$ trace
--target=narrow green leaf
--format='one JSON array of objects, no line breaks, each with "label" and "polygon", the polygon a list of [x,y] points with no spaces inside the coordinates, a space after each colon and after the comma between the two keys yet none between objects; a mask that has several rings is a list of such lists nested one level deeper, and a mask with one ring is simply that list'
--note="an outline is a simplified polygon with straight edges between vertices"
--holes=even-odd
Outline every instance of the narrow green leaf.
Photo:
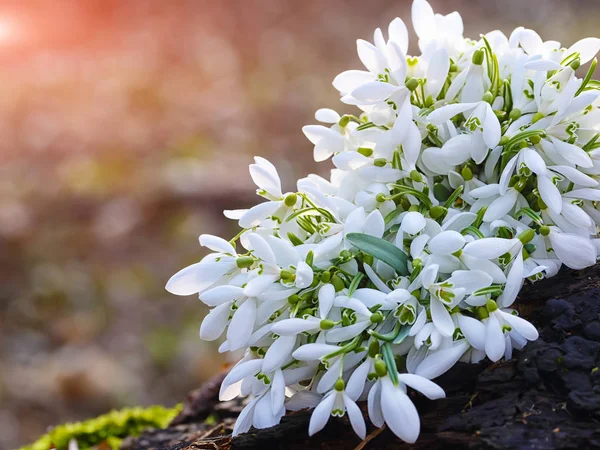
[{"label": "narrow green leaf", "polygon": [[394,268],[399,275],[408,275],[407,262],[407,256],[404,252],[394,245],[382,239],[369,235],[361,233],[350,233],[345,237],[349,242],[363,252],[372,256],[380,260]]},{"label": "narrow green leaf", "polygon": [[409,325],[402,327],[402,328],[395,338],[392,343],[395,344],[399,344],[403,342],[404,340],[408,335],[412,327],[411,325]]}]

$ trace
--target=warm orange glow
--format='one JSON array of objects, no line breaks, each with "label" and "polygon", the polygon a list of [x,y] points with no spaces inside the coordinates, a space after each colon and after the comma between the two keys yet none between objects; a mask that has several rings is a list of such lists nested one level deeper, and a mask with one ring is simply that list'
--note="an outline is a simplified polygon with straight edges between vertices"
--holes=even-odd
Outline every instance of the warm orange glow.
[{"label": "warm orange glow", "polygon": [[4,45],[7,43],[17,40],[19,36],[21,31],[16,22],[12,19],[4,17],[0,17],[0,45]]}]

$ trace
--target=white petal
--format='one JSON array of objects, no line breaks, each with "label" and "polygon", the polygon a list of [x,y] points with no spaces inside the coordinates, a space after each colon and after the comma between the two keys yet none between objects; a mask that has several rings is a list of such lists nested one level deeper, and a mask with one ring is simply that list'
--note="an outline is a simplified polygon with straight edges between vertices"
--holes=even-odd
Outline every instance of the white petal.
[{"label": "white petal", "polygon": [[501,130],[500,123],[497,117],[494,113],[491,107],[488,103],[485,103],[486,112],[485,114],[485,118],[483,122],[483,135],[484,141],[488,148],[494,148],[498,145],[501,138]]},{"label": "white petal", "polygon": [[281,320],[273,324],[271,331],[275,334],[282,336],[294,336],[300,333],[313,330],[318,329],[318,322],[314,321],[307,320],[300,318],[290,318]]},{"label": "white petal", "polygon": [[435,125],[440,125],[458,115],[467,111],[474,109],[478,104],[476,103],[459,103],[457,104],[452,104],[444,106],[430,113],[427,117],[429,121]]},{"label": "white petal", "polygon": [[201,245],[208,248],[216,252],[228,254],[235,256],[237,254],[234,248],[231,243],[220,237],[206,234],[204,234],[199,237],[200,246]]},{"label": "white petal", "polygon": [[585,200],[596,201],[600,201],[600,189],[581,188],[583,189],[579,189],[567,192],[564,195],[565,197]]},{"label": "white petal", "polygon": [[300,361],[312,361],[317,360],[327,355],[340,349],[338,346],[318,343],[312,344],[307,344],[300,347],[295,351],[293,352],[292,356],[296,359]]},{"label": "white petal", "polygon": [[485,350],[488,358],[494,362],[496,362],[501,359],[505,351],[505,342],[503,333],[500,325],[494,314],[491,314],[486,325],[485,346]]},{"label": "white petal", "polygon": [[209,312],[203,320],[200,329],[200,338],[207,341],[213,341],[219,338],[224,331],[227,325],[230,312],[230,304],[221,304]]},{"label": "white petal", "polygon": [[574,164],[584,168],[589,168],[593,167],[593,163],[590,157],[584,150],[577,146],[568,142],[564,142],[556,138],[552,137],[551,139],[557,151],[561,156],[572,164]]},{"label": "white petal", "polygon": [[358,400],[364,390],[365,384],[371,365],[370,361],[367,359],[354,370],[346,384],[346,388],[345,391],[351,399],[355,401]]},{"label": "white petal", "polygon": [[279,276],[277,275],[266,275],[260,275],[254,278],[245,285],[244,290],[244,295],[248,297],[254,297],[258,296],[262,294],[274,283],[278,280]]},{"label": "white petal", "polygon": [[313,280],[313,271],[311,267],[304,261],[299,261],[296,272],[296,277],[295,284],[297,288],[303,289],[308,287],[312,284]]},{"label": "white petal", "polygon": [[365,439],[366,435],[366,427],[364,419],[362,413],[360,409],[352,399],[348,395],[344,394],[344,401],[350,422],[352,427],[354,431],[361,439]]},{"label": "white petal", "polygon": [[528,340],[532,341],[536,340],[539,336],[537,329],[532,324],[525,320],[519,317],[512,314],[501,311],[502,317],[506,322],[510,325],[519,333]]},{"label": "white petal", "polygon": [[432,55],[427,74],[427,82],[425,85],[426,92],[434,98],[432,99],[437,99],[440,92],[446,81],[450,66],[450,60],[448,56],[448,52],[445,48],[441,47]]},{"label": "white petal", "polygon": [[327,342],[342,342],[355,337],[362,333],[371,323],[367,321],[362,321],[348,326],[337,328],[332,329],[326,333],[326,338]]},{"label": "white petal", "polygon": [[165,289],[172,294],[185,296],[197,293],[204,290],[214,284],[217,280],[228,272],[233,269],[233,264],[221,262],[197,263],[183,269],[171,277],[167,283]]},{"label": "white petal", "polygon": [[375,76],[369,72],[365,71],[353,70],[350,70],[343,72],[336,77],[333,82],[333,86],[339,91],[344,94],[350,93],[351,92],[362,84],[373,81],[375,80]]},{"label": "white petal", "polygon": [[236,286],[227,285],[223,285],[207,290],[200,294],[200,300],[204,303],[209,306],[216,306],[226,302],[228,303],[239,298],[243,295],[243,288]]},{"label": "white petal", "polygon": [[319,289],[318,296],[319,306],[318,304],[319,316],[322,320],[323,319],[327,318],[332,307],[334,302],[335,294],[335,289],[333,285],[329,284],[325,284]]},{"label": "white petal", "polygon": [[462,333],[471,346],[479,350],[484,350],[485,346],[485,335],[486,329],[484,324],[479,320],[460,314],[458,316],[458,322]]},{"label": "white petal", "polygon": [[227,387],[236,383],[249,376],[253,376],[261,370],[262,362],[261,358],[242,362],[233,367],[223,380],[221,385],[219,397],[221,401],[225,401],[227,399],[222,394],[226,391]]},{"label": "white petal", "polygon": [[439,386],[428,379],[418,375],[412,374],[399,374],[398,377],[399,381],[416,390],[420,392],[428,398],[432,400],[440,399],[441,398],[445,398],[445,393],[443,389]]},{"label": "white petal", "polygon": [[332,392],[325,396],[322,400],[312,413],[309,425],[309,436],[312,436],[323,429],[327,423],[331,414],[335,398],[335,394]]},{"label": "white petal", "polygon": [[492,202],[488,207],[484,215],[484,222],[490,222],[503,218],[507,214],[513,209],[517,201],[519,193],[514,189],[508,189],[506,193]]},{"label": "white petal", "polygon": [[428,245],[429,250],[433,254],[446,255],[454,253],[463,248],[465,241],[464,237],[459,233],[455,231],[444,231],[431,239]]},{"label": "white petal", "polygon": [[400,84],[404,84],[405,78],[406,78],[407,68],[406,56],[405,53],[398,44],[394,41],[390,40],[387,45],[388,59],[389,64],[393,78]]},{"label": "white petal", "polygon": [[317,110],[315,114],[315,119],[320,122],[333,124],[338,122],[341,118],[339,114],[335,111],[331,109],[327,108],[322,108]]},{"label": "white petal", "polygon": [[368,411],[369,417],[371,421],[376,427],[380,428],[384,425],[385,421],[381,409],[381,392],[380,383],[376,383],[369,392],[368,397]]},{"label": "white petal", "polygon": [[465,340],[461,340],[454,343],[452,347],[448,348],[443,348],[435,352],[431,353],[420,363],[415,371],[415,374],[430,379],[436,378],[444,373],[454,366],[462,356],[469,349],[469,345]]},{"label": "white petal", "polygon": [[433,33],[436,28],[436,24],[433,10],[428,2],[424,0],[414,0],[411,13],[413,26],[417,35],[421,38]]},{"label": "white petal", "polygon": [[422,271],[420,275],[421,281],[423,286],[427,289],[434,283],[436,282],[438,276],[439,266],[435,264],[430,264]]},{"label": "white petal", "polygon": [[571,269],[579,270],[596,264],[597,251],[590,239],[577,235],[552,231],[549,236],[552,247],[558,258]]},{"label": "white petal", "polygon": [[255,256],[259,258],[263,261],[270,265],[275,266],[277,265],[276,259],[273,251],[270,246],[264,238],[258,234],[254,233],[250,233],[246,236],[251,246]]},{"label": "white petal", "polygon": [[368,42],[361,39],[357,40],[357,50],[360,60],[369,71],[374,74],[381,74],[385,71],[387,64],[385,56],[374,46]]},{"label": "white petal", "polygon": [[508,307],[514,302],[523,284],[524,274],[523,258],[522,253],[519,251],[515,259],[512,264],[513,264],[507,278],[507,282],[503,292],[497,301],[504,307]]},{"label": "white petal", "polygon": [[471,158],[472,135],[462,134],[449,139],[442,147],[442,154],[445,162],[453,166],[463,164]]},{"label": "white petal", "polygon": [[501,284],[506,282],[506,276],[502,270],[502,269],[492,262],[486,259],[478,258],[465,254],[461,255],[461,260],[470,270],[481,270],[485,272],[491,276],[494,283],[498,283]]},{"label": "white petal", "polygon": [[493,280],[492,276],[481,270],[459,270],[453,272],[450,281],[457,287],[464,288],[466,293],[470,294],[478,290],[489,286],[492,284]]},{"label": "white petal", "polygon": [[259,164],[251,164],[249,168],[251,176],[255,184],[261,189],[276,197],[281,197],[282,194],[281,189],[281,182],[276,170],[274,172],[270,167]]},{"label": "white petal", "polygon": [[592,37],[588,37],[590,38],[585,38],[579,41],[569,48],[565,53],[567,56],[576,52],[580,53],[581,64],[585,64],[593,59],[600,49],[600,39]]},{"label": "white petal", "polygon": [[594,187],[598,186],[598,182],[589,176],[584,174],[575,168],[567,166],[561,165],[554,166],[550,166],[549,169],[559,173],[577,185],[588,187]]},{"label": "white petal", "polygon": [[436,329],[443,335],[448,337],[452,336],[455,330],[454,323],[448,311],[441,301],[436,299],[431,300],[430,308],[432,320],[435,325]]},{"label": "white petal", "polygon": [[263,364],[262,371],[267,373],[279,368],[291,358],[291,354],[294,348],[296,341],[296,336],[281,336],[273,342],[267,351],[263,360]]},{"label": "white petal", "polygon": [[364,84],[352,91],[351,95],[358,100],[370,104],[386,100],[399,90],[400,88],[385,82],[373,81]]},{"label": "white petal", "polygon": [[511,250],[519,241],[514,239],[492,238],[482,239],[476,240],[467,244],[463,250],[465,254],[476,257],[490,260],[497,258]]},{"label": "white petal", "polygon": [[550,208],[550,210],[556,214],[560,214],[562,210],[562,200],[561,193],[551,180],[545,176],[538,176],[538,190],[542,199],[546,205]]},{"label": "white petal", "polygon": [[399,389],[393,386],[390,380],[387,377],[382,380],[384,384],[381,396],[381,407],[386,423],[393,433],[401,439],[409,443],[413,443],[417,440],[420,430],[420,419],[417,411],[414,405],[407,395]]},{"label": "white petal", "polygon": [[541,176],[545,175],[547,171],[545,162],[541,156],[535,151],[530,149],[523,149],[523,155],[525,164],[537,175]]},{"label": "white petal", "polygon": [[251,228],[260,225],[260,223],[274,214],[277,209],[281,206],[281,202],[271,202],[267,202],[261,203],[251,208],[239,219],[239,223],[240,227],[245,228]]},{"label": "white petal", "polygon": [[379,210],[375,210],[366,217],[364,225],[364,233],[380,238],[382,239],[385,228],[385,224],[383,216]]},{"label": "white petal", "polygon": [[401,224],[401,229],[405,232],[412,235],[419,233],[426,225],[426,221],[423,215],[417,212],[409,212],[404,215]]},{"label": "white petal", "polygon": [[322,396],[312,391],[305,391],[296,392],[285,404],[287,410],[293,411],[297,411],[308,408],[311,409],[316,407],[320,403]]},{"label": "white petal", "polygon": [[249,298],[235,311],[227,331],[227,340],[232,351],[242,348],[246,345],[254,329],[257,305],[255,298]]},{"label": "white petal", "polygon": [[408,31],[406,26],[402,19],[396,17],[389,25],[388,29],[388,33],[389,39],[397,43],[400,47],[404,54],[406,54],[408,47],[409,42]]}]

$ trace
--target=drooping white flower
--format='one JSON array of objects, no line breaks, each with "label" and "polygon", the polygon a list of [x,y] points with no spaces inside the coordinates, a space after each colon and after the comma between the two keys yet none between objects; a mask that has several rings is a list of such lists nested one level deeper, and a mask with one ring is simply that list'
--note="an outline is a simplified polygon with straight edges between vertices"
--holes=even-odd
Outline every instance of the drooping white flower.
[{"label": "drooping white flower", "polygon": [[[556,275],[563,265],[578,270],[595,264],[600,246],[600,89],[595,81],[577,76],[578,67],[591,61],[600,49],[600,39],[586,38],[569,47],[542,39],[535,31],[519,27],[508,36],[495,30],[474,41],[465,39],[460,14],[437,15],[426,0],[415,0],[411,12],[421,54],[408,57],[409,33],[399,17],[391,22],[386,32],[376,29],[371,43],[359,39],[356,50],[366,70],[347,70],[333,80],[343,103],[358,107],[357,115],[342,115],[326,107],[314,114],[320,125],[307,125],[302,131],[313,145],[315,161],[332,160],[334,167],[328,179],[312,174],[298,181],[297,192],[284,193],[276,168],[265,159],[257,157],[249,172],[264,203],[224,213],[243,229],[232,241],[204,234],[199,242],[214,253],[175,274],[166,285],[174,295],[197,295],[211,309],[200,326],[200,337],[210,341],[225,336],[219,352],[244,350],[244,356],[224,379],[220,397],[252,396],[237,421],[233,434],[276,425],[288,409],[314,408],[309,428],[311,435],[324,427],[331,416],[348,415],[353,429],[362,438],[367,427],[356,402],[367,399],[370,421],[379,428],[385,424],[405,442],[416,442],[420,426],[418,414],[406,392],[408,385],[433,399],[443,397],[443,391],[429,380],[444,374],[458,362],[507,359],[538,335],[535,327],[507,307],[517,306],[522,285]],[[398,373],[398,357],[405,358],[407,374]]]}]

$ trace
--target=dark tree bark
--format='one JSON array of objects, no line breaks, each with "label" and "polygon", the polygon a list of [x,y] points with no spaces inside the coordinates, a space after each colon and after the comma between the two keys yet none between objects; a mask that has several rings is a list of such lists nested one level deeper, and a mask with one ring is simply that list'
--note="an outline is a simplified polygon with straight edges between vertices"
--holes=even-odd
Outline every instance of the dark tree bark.
[{"label": "dark tree bark", "polygon": [[[232,439],[230,435],[235,417],[241,409],[240,402],[218,403],[217,396],[220,376],[189,396],[184,410],[167,430],[150,430],[137,439],[129,439],[124,446],[128,450],[147,449],[289,449],[371,450],[407,448],[424,449],[472,448],[493,449],[576,449],[600,448],[600,311],[600,267],[594,267],[581,272],[563,271],[553,278],[524,288],[517,303],[523,316],[532,321],[540,331],[540,338],[515,355],[514,360],[493,364],[486,362],[477,365],[459,364],[436,381],[446,390],[447,399],[430,401],[415,393],[411,394],[421,416],[421,434],[417,443],[412,445],[401,443],[389,430],[369,427],[367,440],[362,442],[355,436],[345,419],[331,420],[325,430],[310,439],[307,433],[310,412],[303,411],[287,415],[279,426],[263,430],[255,430]],[[217,418],[217,423],[206,418]]]}]

